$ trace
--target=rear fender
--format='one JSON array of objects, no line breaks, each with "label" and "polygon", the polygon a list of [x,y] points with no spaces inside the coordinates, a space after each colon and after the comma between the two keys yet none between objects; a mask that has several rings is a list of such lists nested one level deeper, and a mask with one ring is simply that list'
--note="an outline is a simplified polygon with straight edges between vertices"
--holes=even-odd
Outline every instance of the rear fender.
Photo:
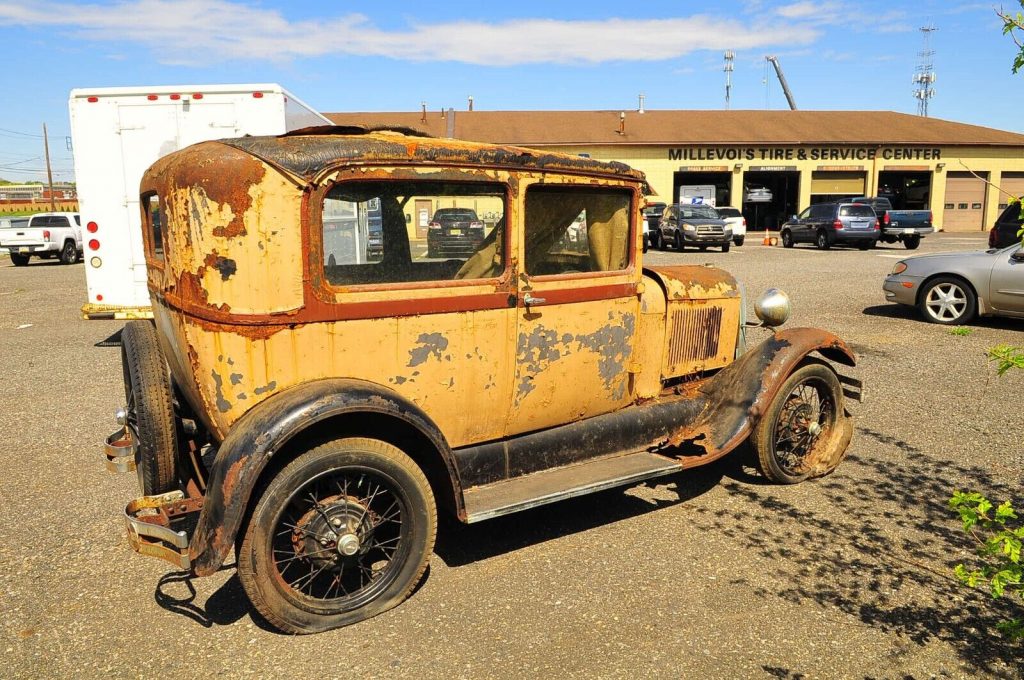
[{"label": "rear fender", "polygon": [[275,454],[297,435],[318,423],[346,413],[368,413],[383,414],[400,420],[416,429],[430,441],[443,458],[454,487],[457,510],[461,511],[462,495],[450,449],[439,429],[420,408],[391,390],[369,382],[347,379],[326,379],[312,382],[287,390],[260,403],[234,425],[218,450],[209,481],[203,506],[189,550],[194,573],[200,576],[210,575],[218,570],[233,547],[255,487],[262,472]]},{"label": "rear fender", "polygon": [[672,436],[668,442],[676,446],[689,442],[703,448],[705,453],[683,462],[687,467],[705,463],[728,453],[747,438],[775,397],[783,382],[811,354],[816,352],[831,361],[851,367],[855,365],[855,355],[842,339],[826,331],[813,328],[795,328],[781,331],[749,350],[737,360],[700,385],[699,389],[706,404],[700,416]]}]

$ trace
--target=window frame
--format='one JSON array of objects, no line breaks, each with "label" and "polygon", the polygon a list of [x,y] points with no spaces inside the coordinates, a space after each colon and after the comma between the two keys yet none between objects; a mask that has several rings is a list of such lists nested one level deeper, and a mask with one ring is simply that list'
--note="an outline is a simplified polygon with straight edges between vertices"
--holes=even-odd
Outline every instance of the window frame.
[{"label": "window frame", "polygon": [[[166,213],[164,209],[164,202],[157,190],[144,191],[140,196],[140,207],[144,248],[147,264],[163,271],[166,263],[167,224]],[[158,211],[163,217],[159,228],[161,241],[161,251],[158,255],[155,249],[151,210],[149,208],[151,197],[157,197]]]},{"label": "window frame", "polygon": [[[513,260],[511,256],[513,223],[510,217],[513,213],[513,191],[509,182],[499,179],[470,179],[461,174],[457,177],[428,178],[416,173],[403,172],[399,169],[374,168],[363,177],[340,176],[324,182],[317,190],[308,195],[305,213],[309,237],[304,265],[315,295],[325,303],[342,303],[346,297],[357,296],[362,293],[440,290],[487,287],[500,288],[512,278]],[[403,183],[404,182],[493,186],[496,196],[500,195],[504,204],[504,269],[498,277],[472,279],[434,280],[360,284],[332,284],[326,276],[323,233],[323,205],[330,192],[341,184]],[[381,316],[390,316],[382,311]]]},{"label": "window frame", "polygon": [[[636,270],[637,249],[636,244],[639,209],[639,199],[636,191],[627,184],[606,184],[596,185],[587,183],[567,181],[563,177],[556,180],[532,182],[525,185],[521,196],[522,212],[521,264],[522,270],[529,281],[543,282],[569,280],[603,279],[633,275]],[[530,191],[535,188],[562,188],[582,192],[601,190],[608,190],[626,194],[628,199],[627,214],[627,259],[625,268],[602,271],[592,271],[533,275],[526,268],[526,202]],[[678,211],[678,206],[666,206],[666,212],[675,207]]]}]

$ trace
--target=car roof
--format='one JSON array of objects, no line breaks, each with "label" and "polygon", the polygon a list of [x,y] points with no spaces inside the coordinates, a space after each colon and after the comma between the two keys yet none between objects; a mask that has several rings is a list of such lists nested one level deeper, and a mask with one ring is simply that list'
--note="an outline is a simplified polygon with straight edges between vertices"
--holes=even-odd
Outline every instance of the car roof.
[{"label": "car roof", "polygon": [[623,163],[612,161],[607,162],[557,152],[425,136],[421,133],[403,128],[375,128],[359,126],[324,126],[294,131],[281,136],[249,136],[212,142],[226,145],[250,154],[265,162],[309,181],[326,171],[347,164],[377,163],[396,164],[450,164],[573,172],[611,176],[643,182],[645,191],[649,191],[643,174]]}]

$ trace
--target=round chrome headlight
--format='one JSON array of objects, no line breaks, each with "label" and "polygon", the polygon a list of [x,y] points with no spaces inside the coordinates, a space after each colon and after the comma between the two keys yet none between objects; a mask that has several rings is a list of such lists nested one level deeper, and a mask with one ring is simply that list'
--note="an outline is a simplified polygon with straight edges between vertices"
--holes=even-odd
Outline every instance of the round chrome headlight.
[{"label": "round chrome headlight", "polygon": [[791,313],[791,302],[789,296],[782,290],[775,288],[769,288],[755,301],[755,313],[765,326],[773,327],[782,325],[787,321]]}]

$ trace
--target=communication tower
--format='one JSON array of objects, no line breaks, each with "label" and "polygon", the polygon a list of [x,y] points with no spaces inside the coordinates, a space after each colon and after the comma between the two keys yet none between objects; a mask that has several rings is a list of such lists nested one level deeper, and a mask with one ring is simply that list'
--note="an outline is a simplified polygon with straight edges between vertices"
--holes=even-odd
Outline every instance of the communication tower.
[{"label": "communication tower", "polygon": [[725,74],[725,108],[726,110],[730,109],[731,91],[731,80],[734,69],[734,53],[731,49],[724,53],[724,66],[723,70]]},{"label": "communication tower", "polygon": [[913,96],[918,100],[917,113],[923,117],[928,117],[928,110],[929,100],[935,95],[934,85],[936,78],[933,61],[935,52],[930,46],[930,34],[937,30],[934,26],[930,25],[919,28],[923,37],[923,49],[918,53],[919,61],[916,72],[913,77],[912,82],[917,86],[913,91]]}]

